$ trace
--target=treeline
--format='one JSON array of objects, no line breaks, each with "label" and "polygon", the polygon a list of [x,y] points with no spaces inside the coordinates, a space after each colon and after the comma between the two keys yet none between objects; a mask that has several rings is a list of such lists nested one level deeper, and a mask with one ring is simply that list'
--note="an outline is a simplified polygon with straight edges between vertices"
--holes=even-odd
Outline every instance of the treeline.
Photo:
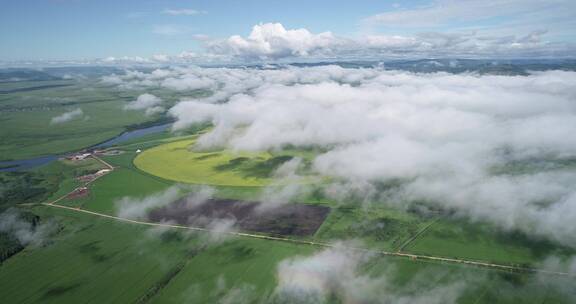
[{"label": "treeline", "polygon": [[4,232],[0,232],[0,264],[12,256],[24,249],[24,247],[14,236],[9,233]]},{"label": "treeline", "polygon": [[1,212],[17,204],[38,202],[49,194],[49,189],[44,184],[44,179],[36,174],[29,172],[5,172],[0,175],[0,212]]},{"label": "treeline", "polygon": [[[24,249],[24,246],[20,240],[10,231],[0,231],[0,264],[12,256]],[[19,220],[27,222],[31,224],[34,229],[39,222],[40,218],[38,216],[28,212],[24,212],[19,214]]]},{"label": "treeline", "polygon": [[[0,174],[0,215],[9,208],[17,204],[22,203],[31,202],[47,193],[47,189],[41,186],[42,179],[33,176],[33,174],[26,172],[5,172]],[[4,261],[24,249],[24,245],[19,241],[12,231],[0,231],[0,264]],[[32,214],[23,212],[20,216],[23,220],[36,225],[38,218]]]},{"label": "treeline", "polygon": [[139,298],[136,302],[138,304],[143,304],[147,303],[164,288],[182,271],[189,261],[201,252],[204,248],[204,246],[200,246],[199,248],[194,248],[188,251],[184,259],[176,264],[170,269],[168,270],[162,278],[149,288],[149,290]]}]

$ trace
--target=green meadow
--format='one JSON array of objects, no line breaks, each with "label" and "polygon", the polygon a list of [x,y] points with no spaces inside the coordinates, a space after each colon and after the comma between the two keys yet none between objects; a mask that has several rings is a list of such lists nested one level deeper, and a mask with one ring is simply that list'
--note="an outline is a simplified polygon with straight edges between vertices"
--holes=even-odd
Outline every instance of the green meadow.
[{"label": "green meadow", "polygon": [[[58,209],[38,206],[29,210],[58,224],[60,231],[44,246],[35,248],[29,247],[2,264],[0,274],[0,296],[8,303],[73,303],[84,302],[107,303],[179,303],[194,302],[209,303],[234,300],[244,303],[276,303],[277,263],[290,258],[309,256],[322,249],[310,246],[263,240],[236,238],[225,240],[220,243],[205,243],[205,236],[178,231],[165,231]],[[545,283],[540,283],[528,275],[507,273],[447,264],[428,263],[397,258],[373,256],[361,269],[362,274],[375,280],[384,276],[388,281],[381,281],[381,287],[405,297],[416,296],[421,290],[415,289],[414,283],[426,281],[425,288],[436,286],[465,289],[457,300],[461,303],[568,303],[561,293]]]},{"label": "green meadow", "polygon": [[[24,173],[1,173],[2,183],[16,189],[36,189],[31,192],[15,191],[2,202],[2,210],[13,208],[37,216],[41,223],[55,227],[42,244],[30,245],[3,261],[0,267],[0,297],[3,303],[285,303],[277,292],[279,263],[293,258],[308,257],[326,248],[299,243],[228,235],[222,240],[212,240],[209,233],[129,223],[86,213],[39,204],[53,202],[82,184],[75,178],[102,168],[102,164],[91,159],[77,162],[57,161]],[[471,223],[443,212],[424,214],[386,204],[363,204],[359,202],[336,202],[318,193],[326,186],[323,179],[320,183],[304,183],[311,191],[297,197],[292,203],[316,204],[332,208],[316,234],[305,237],[291,236],[292,239],[329,243],[346,240],[367,249],[391,251],[535,267],[547,256],[570,256],[574,251],[552,243],[533,240],[518,232],[504,232],[484,223]],[[90,184],[88,196],[76,199],[63,199],[57,204],[113,216],[117,215],[117,202],[125,197],[142,198],[164,191],[175,184],[186,190],[199,185],[209,185],[214,188],[216,197],[258,201],[272,180],[271,174],[283,163],[296,156],[303,158],[305,164],[312,154],[308,151],[292,151],[255,153],[223,151],[200,152],[189,149],[199,135],[195,132],[175,135],[166,132],[148,135],[116,146],[123,154],[101,157],[116,169]],[[1,84],[0,89],[13,91],[0,96],[5,107],[0,109],[0,119],[10,130],[0,129],[2,159],[22,158],[74,150],[96,143],[118,134],[131,125],[152,121],[141,113],[122,111],[123,103],[133,98],[103,86],[95,86],[94,90],[77,92],[90,85],[74,81],[45,82],[50,88],[29,90],[34,84]],[[408,303],[418,303],[418,294],[430,290],[430,295],[458,290],[457,303],[570,303],[570,298],[557,287],[574,278],[505,272],[484,268],[388,256],[372,253],[356,275],[366,281],[373,281],[378,292],[392,294]],[[50,118],[79,106],[89,119],[51,127]],[[328,303],[346,303],[337,295],[329,295]],[[70,100],[41,100],[42,97],[68,96]],[[28,95],[25,105],[17,102]],[[79,104],[63,105],[76,99]]]},{"label": "green meadow", "polygon": [[[78,150],[107,140],[139,125],[152,123],[166,118],[158,115],[146,117],[143,111],[124,110],[124,106],[141,94],[150,93],[161,97],[168,107],[179,99],[182,95],[166,90],[158,89],[144,91],[140,90],[131,90],[127,91],[101,84],[98,79],[88,79],[86,80],[61,80],[33,82],[0,83],[0,121],[3,125],[0,129],[0,161],[23,159],[45,155],[63,153]],[[82,109],[83,115],[62,123],[52,123],[52,118],[77,109]],[[204,94],[203,91],[185,95],[195,96]]]},{"label": "green meadow", "polygon": [[[139,169],[162,178],[179,182],[194,184],[202,184],[218,186],[265,186],[273,182],[272,173],[281,165],[294,157],[306,157],[307,153],[300,151],[264,152],[257,153],[247,152],[237,152],[225,150],[217,151],[194,151],[195,139],[188,139],[164,144],[145,151],[136,157],[134,163]],[[303,180],[299,182],[307,182]]]}]

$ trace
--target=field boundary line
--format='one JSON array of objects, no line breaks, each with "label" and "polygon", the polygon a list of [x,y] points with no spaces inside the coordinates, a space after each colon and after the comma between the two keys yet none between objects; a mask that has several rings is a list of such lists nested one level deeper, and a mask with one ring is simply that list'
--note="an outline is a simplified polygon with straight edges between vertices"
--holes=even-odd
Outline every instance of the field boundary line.
[{"label": "field boundary line", "polygon": [[[506,271],[534,273],[575,277],[576,273],[572,273],[542,269],[534,268],[530,268],[486,262],[453,258],[414,254],[356,247],[343,247],[351,250],[370,253],[374,253],[387,256],[392,256],[406,258],[413,261],[431,261],[444,263],[457,264],[487,268]],[[163,227],[204,232],[217,232],[213,230],[205,228],[189,226],[161,223],[155,223],[129,219],[115,216],[67,206],[43,203],[41,205],[69,210],[93,215],[118,221],[154,227]],[[328,243],[302,240],[271,236],[239,232],[227,231],[229,232],[218,232],[235,236],[292,243],[328,248],[335,248],[340,246]]]},{"label": "field boundary line", "polygon": [[406,241],[400,246],[397,250],[398,253],[402,252],[404,248],[408,246],[409,244],[415,240],[421,235],[425,232],[438,221],[439,221],[440,217],[438,217],[429,223]]},{"label": "field boundary line", "polygon": [[75,188],[71,191],[52,201],[46,204],[49,205],[55,205],[60,201],[64,199],[69,195],[80,188],[85,187],[87,187],[101,177],[106,175],[114,171],[115,167],[110,164],[102,159],[98,157],[91,153],[90,157],[91,157],[102,164],[107,167],[110,171],[98,176],[97,176],[93,179],[84,183],[80,186]]},{"label": "field boundary line", "polygon": [[99,157],[97,157],[93,152],[90,156],[94,159],[98,161],[103,164],[111,170],[114,170],[114,166],[113,166]]}]

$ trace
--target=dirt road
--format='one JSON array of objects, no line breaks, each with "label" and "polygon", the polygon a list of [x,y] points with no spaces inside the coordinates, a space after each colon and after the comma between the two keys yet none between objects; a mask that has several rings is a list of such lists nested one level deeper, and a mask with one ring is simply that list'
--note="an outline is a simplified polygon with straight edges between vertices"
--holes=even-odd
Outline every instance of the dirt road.
[{"label": "dirt road", "polygon": [[[426,261],[465,265],[513,272],[536,273],[576,277],[575,273],[562,272],[543,269],[521,267],[519,266],[499,264],[487,262],[469,260],[416,254],[405,253],[401,251],[408,244],[437,221],[433,221],[405,243],[396,252],[354,247],[347,247],[348,249],[376,254],[406,258],[415,261]],[[142,225],[197,231],[211,233],[216,232],[209,229],[199,227],[147,222],[123,218],[82,209],[79,207],[72,207],[55,204],[70,194],[68,193],[49,203],[42,203],[42,205],[52,207],[70,210],[71,211],[80,212],[96,216],[124,222]],[[322,247],[332,248],[336,245],[328,243],[302,240],[283,237],[278,237],[240,232],[224,232],[222,233],[240,237],[246,237],[258,239],[278,241]],[[112,172],[114,167],[102,159],[94,155],[90,155],[96,160],[100,162]],[[97,179],[95,179],[82,185],[85,187]]]},{"label": "dirt road", "polygon": [[101,177],[112,172],[115,168],[110,164],[102,159],[92,154],[92,155],[89,156],[101,163],[108,169],[111,170],[108,172],[98,176],[90,181],[86,182],[79,187],[77,187],[70,192],[65,194],[62,196],[47,204],[49,205],[53,205],[69,196],[72,193],[83,187],[88,187],[88,185],[94,182]]},{"label": "dirt road", "polygon": [[[413,261],[429,261],[454,264],[458,264],[513,272],[536,273],[565,276],[576,276],[576,274],[572,273],[553,271],[544,269],[530,268],[486,262],[424,255],[385,251],[372,249],[352,247],[345,247],[348,249],[370,253],[374,253],[389,256],[407,258]],[[196,227],[158,223],[154,223],[128,219],[67,206],[52,204],[54,203],[41,204],[43,205],[78,212],[129,223],[150,226],[171,228],[213,233],[216,232],[209,229]],[[278,237],[240,232],[221,232],[223,233],[239,237],[245,237],[258,239],[269,240],[309,245],[319,247],[332,248],[336,245],[328,243],[301,240],[282,237]]]}]

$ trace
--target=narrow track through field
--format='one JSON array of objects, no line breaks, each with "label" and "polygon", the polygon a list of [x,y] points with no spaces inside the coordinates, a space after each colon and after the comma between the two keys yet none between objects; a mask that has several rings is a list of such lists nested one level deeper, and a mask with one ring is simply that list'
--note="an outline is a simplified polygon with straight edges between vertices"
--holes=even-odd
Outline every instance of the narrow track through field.
[{"label": "narrow track through field", "polygon": [[[576,274],[572,273],[556,271],[534,268],[530,268],[486,262],[452,258],[397,252],[379,250],[355,247],[344,247],[351,250],[390,256],[405,258],[414,261],[428,261],[463,265],[487,268],[504,271],[531,273],[536,273],[574,277]],[[153,223],[123,218],[106,214],[50,203],[46,203],[41,205],[70,210],[119,221],[135,224],[150,226],[171,228],[180,229],[203,232],[216,232],[212,230],[204,228],[160,223]],[[333,248],[337,246],[329,243],[301,240],[288,238],[241,232],[219,232],[239,237],[245,237],[257,239],[277,241],[328,248]]]}]

